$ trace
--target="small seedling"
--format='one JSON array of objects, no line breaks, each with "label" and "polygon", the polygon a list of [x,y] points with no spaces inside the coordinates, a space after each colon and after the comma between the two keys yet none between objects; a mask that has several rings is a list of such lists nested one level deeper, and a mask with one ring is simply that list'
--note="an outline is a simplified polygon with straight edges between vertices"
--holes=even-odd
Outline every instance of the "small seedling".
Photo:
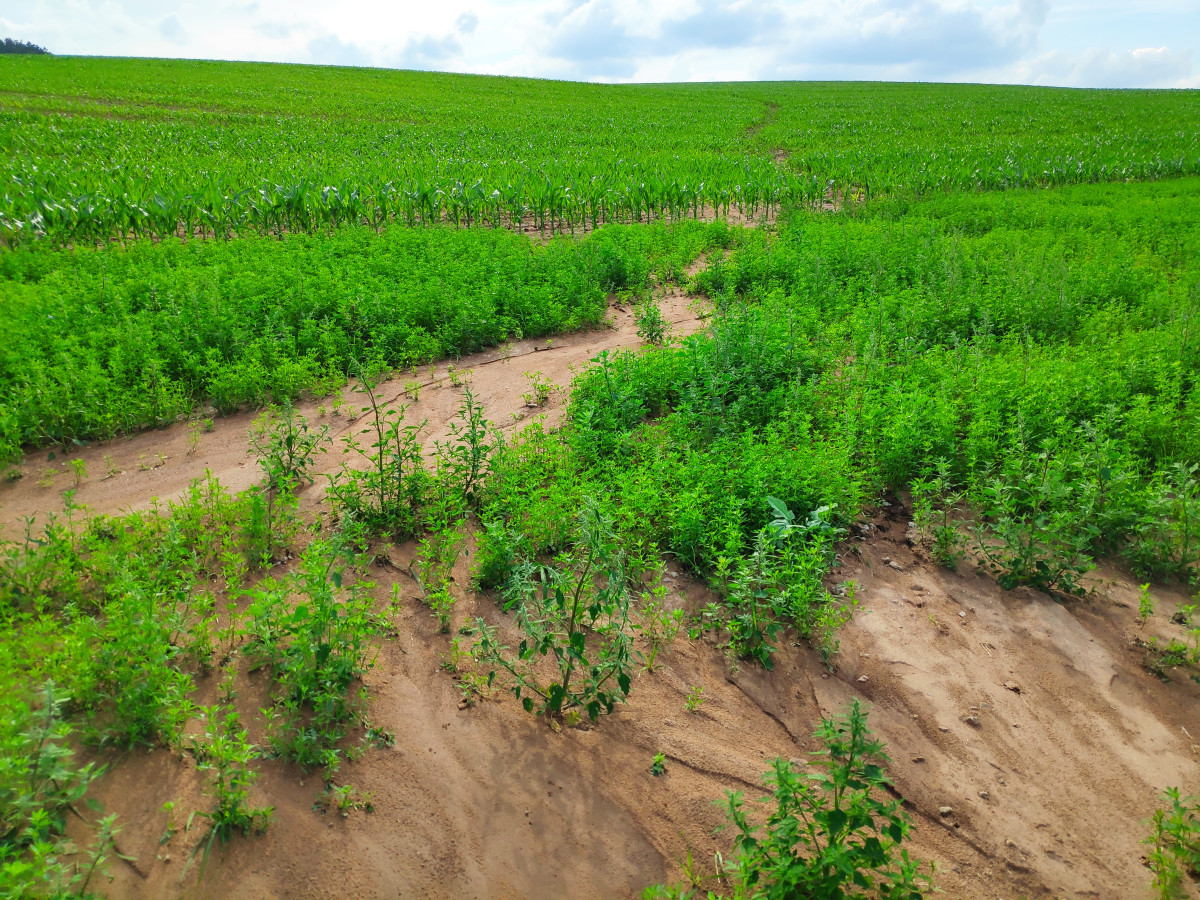
[{"label": "small seedling", "polygon": [[69,461],[74,478],[74,483],[75,487],[79,487],[83,479],[87,478],[86,462],[81,458],[77,458]]},{"label": "small seedling", "polygon": [[654,755],[650,769],[651,774],[656,777],[665,774],[666,770],[666,757],[664,753],[658,753]]},{"label": "small seedling", "polygon": [[194,420],[189,422],[187,427],[188,437],[188,447],[187,456],[193,455],[198,448],[204,429],[203,424],[199,421]]},{"label": "small seedling", "polygon": [[410,399],[415,402],[419,400],[421,385],[422,384],[418,381],[413,380],[404,382],[404,394]]},{"label": "small seedling", "polygon": [[525,376],[529,379],[531,390],[522,395],[525,405],[532,408],[544,406],[550,399],[555,389],[554,384],[544,377],[541,371],[531,373],[526,371]]},{"label": "small seedling", "polygon": [[450,641],[449,647],[446,653],[442,654],[441,668],[452,674],[458,673],[460,668],[464,662],[470,659],[469,653],[463,650],[457,636]]},{"label": "small seedling", "polygon": [[52,467],[44,469],[38,482],[38,486],[44,488],[49,488],[53,486],[54,480],[57,474],[57,470]]},{"label": "small seedling", "polygon": [[643,663],[644,670],[653,673],[656,668],[658,656],[662,649],[671,643],[677,635],[683,620],[683,610],[679,609],[671,611],[665,609],[663,603],[664,588],[660,586],[653,591],[654,598],[647,603],[643,612],[643,622],[639,629],[646,640],[647,646],[644,651],[639,651],[639,657]]},{"label": "small seedling", "polygon": [[1185,885],[1193,878],[1200,864],[1200,802],[1194,797],[1183,797],[1179,788],[1169,788],[1163,796],[1165,807],[1156,810],[1151,821],[1152,832],[1142,843],[1151,846],[1146,861],[1153,874],[1154,894],[1162,900],[1177,900],[1190,895]]},{"label": "small seedling", "polygon": [[168,801],[163,804],[162,809],[166,817],[166,826],[164,832],[161,836],[159,842],[160,846],[165,845],[170,842],[177,830],[177,825],[174,818],[175,801]]},{"label": "small seedling", "polygon": [[337,809],[343,818],[348,818],[350,812],[359,810],[369,813],[374,812],[371,793],[362,791],[352,785],[335,786],[330,783],[324,793],[318,797],[313,806],[314,811],[325,813],[332,809]]},{"label": "small seedling", "polygon": [[1148,620],[1154,614],[1154,603],[1149,590],[1150,586],[1148,582],[1139,587],[1139,626],[1144,628]]},{"label": "small seedling", "polygon": [[697,713],[706,699],[704,696],[704,690],[702,686],[697,685],[690,688],[685,699],[685,709],[690,713]]},{"label": "small seedling", "polygon": [[114,458],[110,454],[104,456],[104,461],[106,469],[106,478],[112,478],[119,474],[120,474],[118,466]]}]

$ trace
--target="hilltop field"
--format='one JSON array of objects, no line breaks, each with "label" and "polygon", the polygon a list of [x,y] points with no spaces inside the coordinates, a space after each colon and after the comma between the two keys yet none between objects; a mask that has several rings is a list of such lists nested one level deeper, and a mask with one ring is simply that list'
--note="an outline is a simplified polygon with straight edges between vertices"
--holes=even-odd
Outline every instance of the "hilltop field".
[{"label": "hilltop field", "polygon": [[1200,92],[856,83],[763,83],[613,86],[407,72],[235,63],[0,56],[0,897],[821,897],[1197,897],[1200,756]]}]

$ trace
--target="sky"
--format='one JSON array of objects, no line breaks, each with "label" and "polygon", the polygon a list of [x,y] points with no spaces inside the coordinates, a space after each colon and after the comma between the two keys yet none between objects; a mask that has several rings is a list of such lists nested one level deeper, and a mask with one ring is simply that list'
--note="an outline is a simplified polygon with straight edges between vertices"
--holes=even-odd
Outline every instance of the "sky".
[{"label": "sky", "polygon": [[60,54],[228,59],[385,67],[613,82],[765,80],[880,80],[1012,83],[1085,87],[1200,87],[1200,0],[760,0],[442,0],[435,2],[345,0],[0,0],[0,35],[33,42]]}]

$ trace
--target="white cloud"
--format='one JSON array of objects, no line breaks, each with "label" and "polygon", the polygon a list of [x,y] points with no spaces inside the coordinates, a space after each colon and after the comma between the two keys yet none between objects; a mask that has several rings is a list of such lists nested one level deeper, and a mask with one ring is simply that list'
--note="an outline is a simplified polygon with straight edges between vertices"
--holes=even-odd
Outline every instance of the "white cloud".
[{"label": "white cloud", "polygon": [[1116,52],[1106,49],[1095,49],[1075,54],[1054,50],[1021,64],[1024,80],[1032,84],[1046,84],[1114,88],[1145,87],[1197,87],[1200,79],[1193,74],[1190,50],[1174,51],[1164,46],[1155,48],[1139,48],[1123,52]]},{"label": "white cloud", "polygon": [[610,81],[651,80],[729,80],[775,78],[905,79],[1015,82],[1088,86],[1199,86],[1195,57],[1200,50],[1200,17],[1188,13],[1194,0],[1130,0],[811,0],[476,0],[417,5],[371,0],[251,0],[222,0],[206,5],[193,0],[28,0],[0,16],[0,34],[43,44],[58,53],[246,59],[405,67]]}]

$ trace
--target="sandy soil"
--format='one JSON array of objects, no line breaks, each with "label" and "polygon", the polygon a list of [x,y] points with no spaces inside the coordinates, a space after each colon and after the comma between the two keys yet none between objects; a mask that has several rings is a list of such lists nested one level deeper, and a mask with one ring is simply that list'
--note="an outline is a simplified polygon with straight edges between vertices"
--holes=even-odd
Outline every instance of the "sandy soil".
[{"label": "sandy soil", "polygon": [[[164,503],[179,498],[193,481],[209,472],[231,491],[242,491],[261,481],[263,475],[250,451],[247,433],[259,412],[251,411],[223,417],[211,416],[212,431],[200,433],[196,444],[185,423],[64,451],[60,448],[29,452],[19,468],[20,479],[0,482],[0,537],[18,538],[29,515],[43,522],[48,513],[61,514],[64,490],[75,488],[75,501],[94,513],[110,515],[149,508],[155,498]],[[432,454],[435,443],[448,438],[448,426],[463,405],[463,391],[452,383],[449,370],[470,387],[488,419],[506,432],[526,426],[533,417],[544,416],[546,428],[554,427],[560,419],[573,373],[601,351],[640,347],[632,306],[612,303],[607,329],[511,343],[501,348],[402,373],[379,386],[378,393],[389,408],[407,404],[405,423],[426,423],[422,433],[425,447]],[[338,469],[343,461],[340,440],[349,434],[364,433],[368,423],[359,413],[367,398],[350,388],[342,391],[343,410],[334,415],[335,397],[297,403],[295,408],[315,426],[328,425],[333,444],[328,453],[319,456],[312,471],[316,484],[299,489],[303,507],[313,508],[324,495],[326,481],[320,476]],[[708,313],[707,302],[670,287],[657,299],[676,339],[698,331]],[[522,396],[532,391],[528,373],[539,373],[559,388],[544,407],[530,407]],[[69,460],[83,460],[88,475],[76,486]],[[417,402],[405,394],[409,382],[418,383]]]},{"label": "sandy soil", "polygon": [[[895,788],[916,822],[913,852],[938,863],[937,886],[950,898],[1136,898],[1150,895],[1140,842],[1160,792],[1171,784],[1196,789],[1199,686],[1180,675],[1167,684],[1144,671],[1134,637],[1174,632],[1168,616],[1186,597],[1172,589],[1155,590],[1159,613],[1140,630],[1134,582],[1114,569],[1100,568],[1088,598],[1064,604],[1027,589],[1005,592],[965,561],[956,574],[936,568],[913,543],[903,498],[891,498],[840,550],[841,565],[830,582],[856,581],[862,605],[844,631],[832,673],[807,646],[783,646],[771,673],[747,664],[731,675],[713,638],[675,641],[657,672],[638,675],[629,703],[594,726],[553,732],[506,694],[460,709],[458,689],[440,665],[449,645],[403,572],[415,549],[400,545],[371,574],[381,599],[399,582],[406,603],[368,678],[372,720],[396,734],[396,743],[344,766],[338,779],[371,793],[375,812],[314,812],[321,779],[273,761],[264,761],[255,799],[276,806],[268,833],[215,848],[201,882],[198,862],[180,874],[203,829],[181,830],[190,810],[207,808],[201,777],[188,757],[163,750],[117,755],[94,794],[123,824],[119,848],[135,862],[113,862],[112,897],[318,897],[575,898],[636,896],[646,884],[680,877],[680,861],[688,850],[710,872],[714,853],[729,848],[716,802],[729,789],[757,796],[769,757],[805,758],[818,720],[857,695],[870,705],[872,728],[888,743]],[[171,499],[207,469],[233,490],[249,487],[258,477],[244,438],[251,414],[219,419],[190,456],[186,427],[178,426],[82,450],[90,473],[77,498],[99,512],[145,508],[151,496]],[[526,371],[539,371],[560,385],[599,350],[637,344],[629,310],[613,309],[614,329],[560,338],[461,361],[490,418],[510,427],[542,413],[552,425],[563,409],[561,395],[545,411],[525,408]],[[54,509],[69,475],[59,474],[52,489],[36,486],[43,463],[29,463],[28,477],[0,489],[0,518],[11,531],[22,516]],[[436,368],[409,417],[429,419],[428,442],[440,436],[462,397]],[[469,592],[467,560],[455,569],[458,621],[478,614],[499,621],[494,599]],[[695,611],[711,598],[705,588],[668,561],[669,604]],[[243,673],[237,701],[249,722],[267,701],[263,676]],[[702,324],[683,296],[662,301],[679,334]],[[178,833],[163,845],[166,801],[175,801]],[[697,713],[685,712],[684,697],[697,684],[708,698]],[[667,773],[656,779],[648,769],[658,751],[667,755]],[[108,454],[121,474],[101,481]],[[212,677],[199,686],[205,698],[216,693]],[[388,397],[401,393],[402,379],[387,384]],[[342,433],[357,425],[332,417]],[[321,481],[304,498],[316,503]]]}]

